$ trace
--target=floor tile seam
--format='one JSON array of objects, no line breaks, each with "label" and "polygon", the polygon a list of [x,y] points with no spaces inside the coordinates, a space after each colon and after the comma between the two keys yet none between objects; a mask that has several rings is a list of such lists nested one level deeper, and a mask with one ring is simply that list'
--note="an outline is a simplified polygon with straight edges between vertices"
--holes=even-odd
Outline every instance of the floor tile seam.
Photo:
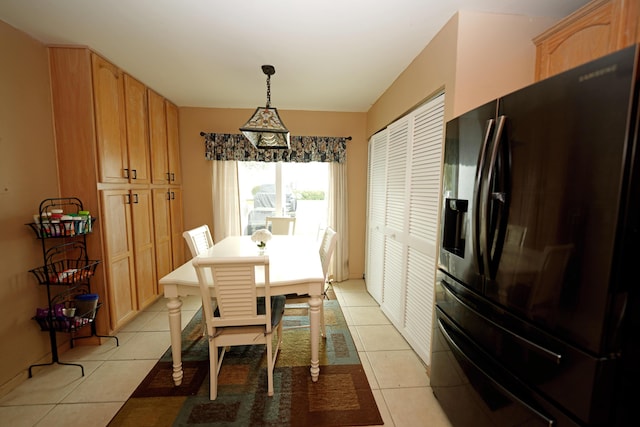
[{"label": "floor tile seam", "polygon": [[428,386],[419,385],[421,386],[414,385],[410,385],[412,386],[394,386],[378,387],[381,392],[385,390],[409,390],[428,389],[432,389],[430,388],[432,387]]},{"label": "floor tile seam", "polygon": [[89,405],[102,404],[119,404],[124,405],[130,398],[130,396],[122,400],[93,400],[83,401],[63,402],[55,404],[55,406],[69,405],[86,405],[91,404]]},{"label": "floor tile seam", "polygon": [[54,407],[60,403],[0,403],[0,408],[24,407],[30,407],[49,406]]}]

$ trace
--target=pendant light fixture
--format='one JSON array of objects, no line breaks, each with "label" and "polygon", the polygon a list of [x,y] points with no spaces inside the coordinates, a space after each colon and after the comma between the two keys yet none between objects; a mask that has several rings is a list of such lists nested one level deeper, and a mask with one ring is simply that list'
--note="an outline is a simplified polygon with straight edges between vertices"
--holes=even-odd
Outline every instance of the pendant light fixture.
[{"label": "pendant light fixture", "polygon": [[267,77],[267,100],[266,107],[258,107],[251,118],[239,129],[256,148],[290,149],[290,133],[283,124],[280,118],[276,108],[271,108],[270,103],[270,79],[271,75],[275,74],[275,68],[271,65],[262,65],[262,71]]}]

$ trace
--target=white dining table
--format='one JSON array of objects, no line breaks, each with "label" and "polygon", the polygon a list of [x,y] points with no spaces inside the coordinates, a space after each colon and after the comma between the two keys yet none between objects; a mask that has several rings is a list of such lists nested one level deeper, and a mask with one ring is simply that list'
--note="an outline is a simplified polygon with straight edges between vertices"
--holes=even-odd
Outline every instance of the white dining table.
[{"label": "white dining table", "polygon": [[[324,288],[324,278],[319,253],[319,244],[315,239],[299,236],[274,235],[267,244],[264,254],[269,256],[271,295],[285,295],[290,294],[309,295],[310,317],[311,351],[310,370],[312,381],[318,381],[319,370],[320,310]],[[195,270],[190,260],[160,279],[159,283],[164,289],[164,295],[167,300],[173,367],[172,375],[175,385],[180,385],[183,379],[181,337],[181,297],[191,295],[201,295]],[[260,254],[256,243],[251,241],[251,236],[229,236],[213,246],[208,252],[198,256],[215,257],[232,257],[255,256]],[[258,294],[261,294],[259,285]]]}]

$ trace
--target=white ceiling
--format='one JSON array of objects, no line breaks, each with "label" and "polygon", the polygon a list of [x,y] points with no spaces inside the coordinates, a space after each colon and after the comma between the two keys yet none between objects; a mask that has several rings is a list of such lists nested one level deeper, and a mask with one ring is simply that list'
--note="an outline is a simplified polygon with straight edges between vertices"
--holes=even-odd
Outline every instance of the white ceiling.
[{"label": "white ceiling", "polygon": [[271,105],[281,109],[365,112],[458,10],[464,10],[561,18],[585,4],[589,0],[0,0],[0,20],[31,35],[45,44],[78,44],[88,46],[180,106],[239,108],[253,108],[266,103],[266,78],[261,69],[262,64],[274,64],[277,73],[271,78]]}]

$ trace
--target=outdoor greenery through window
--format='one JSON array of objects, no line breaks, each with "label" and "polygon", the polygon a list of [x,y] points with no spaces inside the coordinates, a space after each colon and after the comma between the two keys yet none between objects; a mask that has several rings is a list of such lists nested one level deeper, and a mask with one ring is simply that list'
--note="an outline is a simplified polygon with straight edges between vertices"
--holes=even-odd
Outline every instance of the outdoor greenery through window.
[{"label": "outdoor greenery through window", "polygon": [[238,172],[240,207],[241,223],[243,234],[251,234],[256,230],[265,227],[267,216],[290,216],[296,218],[295,234],[316,237],[321,229],[326,228],[328,193],[329,171],[329,163],[323,162],[296,163],[239,161],[238,166]]}]

